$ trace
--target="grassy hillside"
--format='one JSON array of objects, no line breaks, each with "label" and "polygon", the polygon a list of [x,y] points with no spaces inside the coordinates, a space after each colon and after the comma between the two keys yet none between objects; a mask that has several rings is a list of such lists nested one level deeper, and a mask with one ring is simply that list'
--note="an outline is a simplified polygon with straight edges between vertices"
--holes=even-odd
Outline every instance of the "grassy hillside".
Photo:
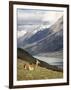
[{"label": "grassy hillside", "polygon": [[[17,51],[17,57],[23,60],[24,61],[26,61],[30,63],[30,64],[33,63],[35,64],[37,59],[33,57],[31,56],[33,55],[31,55],[27,52],[24,50],[20,48],[18,48]],[[42,67],[56,71],[59,71],[61,72],[64,71],[56,66],[50,65],[47,63],[40,60],[37,60],[40,62],[39,66]]]},{"label": "grassy hillside", "polygon": [[45,67],[38,66],[37,69],[33,70],[34,71],[25,70],[23,66],[26,62],[27,64],[27,61],[23,60],[18,58],[17,61],[17,80],[33,80],[46,79],[50,79],[63,78],[63,72],[54,71],[49,69],[43,68]]},{"label": "grassy hillside", "polygon": [[33,56],[29,54],[29,53],[22,49],[18,48],[17,53],[17,80],[31,80],[44,79],[48,79],[61,78],[63,77],[63,74],[62,70],[61,70],[55,66],[50,65],[47,63],[39,60],[37,60],[41,62],[40,63],[38,67],[34,70],[31,71],[26,69],[25,71],[24,66],[24,64],[28,63],[31,64],[33,63],[34,65],[37,59],[33,57],[31,57]]}]

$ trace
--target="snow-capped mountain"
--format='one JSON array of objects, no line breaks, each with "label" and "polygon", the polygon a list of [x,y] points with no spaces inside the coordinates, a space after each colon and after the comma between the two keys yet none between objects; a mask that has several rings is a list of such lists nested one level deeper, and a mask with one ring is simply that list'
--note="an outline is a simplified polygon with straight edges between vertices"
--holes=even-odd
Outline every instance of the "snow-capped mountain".
[{"label": "snow-capped mountain", "polygon": [[[25,36],[20,38],[19,37],[18,42],[21,42],[20,44],[18,43],[18,46],[24,49],[32,54],[38,54],[44,52],[42,53],[53,52],[63,50],[63,18],[62,16],[59,20],[58,18],[58,21],[49,27],[49,28],[45,26],[44,29],[42,24],[40,28],[39,27],[35,28],[33,28],[35,29],[28,32],[24,35]],[[30,37],[29,35],[30,33]]]},{"label": "snow-capped mountain", "polygon": [[[41,25],[20,25],[20,26],[18,26],[18,32],[17,32],[17,45],[18,45],[18,47],[24,46],[24,44],[26,44],[27,40],[29,40],[29,37],[31,39],[32,36],[34,36],[36,33],[43,31],[45,29],[51,26],[51,25],[49,25],[47,26],[47,24],[45,25],[44,24],[41,24]],[[25,43],[23,43],[24,41]],[[26,42],[25,41],[26,41]]]},{"label": "snow-capped mountain", "polygon": [[30,38],[29,37],[28,41],[25,41],[29,43],[25,46],[23,48],[29,52],[31,52],[31,55],[33,53],[34,54],[38,54],[42,52],[46,53],[49,52],[53,52],[58,51],[63,49],[63,20],[61,17],[56,23],[49,28],[47,28],[42,31],[40,31]]}]

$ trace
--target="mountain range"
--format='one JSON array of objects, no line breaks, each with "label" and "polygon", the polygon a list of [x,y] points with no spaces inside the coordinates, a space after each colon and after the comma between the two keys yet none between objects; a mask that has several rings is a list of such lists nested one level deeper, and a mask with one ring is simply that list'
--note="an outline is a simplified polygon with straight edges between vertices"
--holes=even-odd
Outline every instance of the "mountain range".
[{"label": "mountain range", "polygon": [[[18,39],[18,43],[19,41],[21,45],[19,46],[18,44],[18,47],[22,48],[28,52],[33,55],[37,55],[41,53],[46,53],[53,52],[62,51],[63,49],[63,17],[59,18],[56,22],[57,23],[55,23],[48,28],[40,28],[40,30],[37,30],[37,32],[33,34],[30,34],[30,37],[28,38],[29,35],[26,34],[25,36],[21,37],[21,39]],[[32,32],[29,33],[32,33],[35,31],[33,29]],[[26,35],[27,37],[24,39],[24,38]]]}]

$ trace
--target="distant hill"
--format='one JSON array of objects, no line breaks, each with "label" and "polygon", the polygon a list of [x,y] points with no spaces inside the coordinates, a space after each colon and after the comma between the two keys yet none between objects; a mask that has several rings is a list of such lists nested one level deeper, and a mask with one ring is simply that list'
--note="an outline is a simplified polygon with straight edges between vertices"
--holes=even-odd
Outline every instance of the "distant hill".
[{"label": "distant hill", "polygon": [[17,57],[22,59],[31,63],[35,63],[36,61],[36,59],[31,56],[33,55],[31,55],[26,51],[20,48],[17,48]]},{"label": "distant hill", "polygon": [[32,63],[36,64],[35,63],[37,59],[39,62],[40,62],[39,66],[42,67],[56,71],[64,71],[56,66],[50,65],[48,63],[44,62],[33,57],[31,56],[33,55],[31,55],[27,52],[24,50],[20,48],[17,48],[17,58],[19,58],[25,61],[26,61],[31,64]]}]

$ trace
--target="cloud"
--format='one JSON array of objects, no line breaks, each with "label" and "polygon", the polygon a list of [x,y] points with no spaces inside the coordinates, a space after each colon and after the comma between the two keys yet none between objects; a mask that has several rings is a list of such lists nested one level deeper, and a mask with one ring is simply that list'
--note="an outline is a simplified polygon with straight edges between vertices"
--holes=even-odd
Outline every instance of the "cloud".
[{"label": "cloud", "polygon": [[48,11],[42,10],[33,10],[27,9],[29,10],[25,9],[26,10],[22,9],[23,10],[19,9],[17,11],[17,18],[18,24],[41,24],[46,22],[48,24],[54,23],[57,19],[63,15],[63,12],[57,11],[50,11],[46,10]]},{"label": "cloud", "polygon": [[26,9],[25,13],[23,9],[20,14],[19,10],[18,13],[18,23],[21,24],[38,24],[42,22],[43,14],[42,16],[41,12],[38,12],[34,11],[36,12],[32,11],[29,10],[29,13]]}]

